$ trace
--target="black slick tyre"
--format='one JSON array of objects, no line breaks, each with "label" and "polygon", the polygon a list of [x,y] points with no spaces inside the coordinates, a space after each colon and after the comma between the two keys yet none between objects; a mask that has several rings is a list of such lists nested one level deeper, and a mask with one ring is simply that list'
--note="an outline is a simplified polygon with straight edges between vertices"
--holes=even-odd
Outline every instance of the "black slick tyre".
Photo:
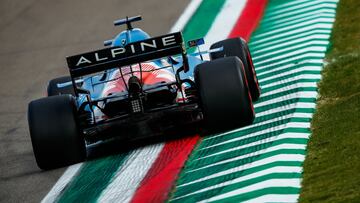
[{"label": "black slick tyre", "polygon": [[212,133],[224,131],[242,127],[247,125],[252,124],[255,116],[252,101],[248,89],[244,72],[243,64],[238,57],[226,57],[203,63],[198,65],[195,70],[195,81],[197,86],[200,99],[200,103],[203,113],[205,126],[206,130]]},{"label": "black slick tyre", "polygon": [[65,94],[69,94],[74,96],[75,95],[74,90],[72,85],[71,85],[64,87],[59,88],[57,85],[58,84],[67,82],[71,82],[71,77],[69,76],[65,76],[57,78],[56,78],[49,81],[47,89],[47,92],[48,96],[52,96]]},{"label": "black slick tyre", "polygon": [[86,157],[86,153],[85,142],[79,130],[77,121],[75,100],[73,96],[69,95],[60,95],[56,96],[48,97],[33,101],[29,104],[28,111],[28,120],[30,133],[34,154],[39,168],[46,170],[65,166],[84,161]]},{"label": "black slick tyre", "polygon": [[223,47],[223,51],[211,53],[210,55],[211,59],[215,59],[232,56],[237,56],[243,62],[250,93],[253,101],[257,101],[260,96],[260,92],[261,92],[258,82],[250,51],[246,42],[246,41],[241,38],[232,38],[230,39],[226,39],[218,42],[214,44],[209,48],[213,49],[216,48]]}]

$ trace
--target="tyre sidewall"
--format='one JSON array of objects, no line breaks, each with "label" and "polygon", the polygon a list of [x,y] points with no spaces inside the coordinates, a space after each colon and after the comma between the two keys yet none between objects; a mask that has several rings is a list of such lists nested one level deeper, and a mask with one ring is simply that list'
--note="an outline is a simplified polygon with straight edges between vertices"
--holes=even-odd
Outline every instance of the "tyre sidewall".
[{"label": "tyre sidewall", "polygon": [[28,117],[30,134],[34,153],[38,166],[43,169],[50,169],[64,166],[79,162],[84,160],[86,156],[85,142],[79,130],[77,121],[75,99],[70,95],[60,95],[58,96],[49,97],[33,101],[29,104]]}]

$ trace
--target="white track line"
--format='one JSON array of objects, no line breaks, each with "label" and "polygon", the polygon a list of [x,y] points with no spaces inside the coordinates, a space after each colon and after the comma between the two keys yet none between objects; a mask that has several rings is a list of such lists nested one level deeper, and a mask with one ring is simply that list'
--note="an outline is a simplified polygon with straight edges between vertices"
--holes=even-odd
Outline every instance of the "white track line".
[{"label": "white track line", "polygon": [[[291,53],[291,52],[287,52],[296,49],[299,50],[309,47],[312,47],[313,50],[311,51],[319,51],[319,50],[320,49],[314,47],[322,47],[320,50],[321,51],[323,51],[329,43],[328,41],[313,40],[311,41],[305,42],[291,46],[285,44],[279,45],[276,48],[275,46],[270,48],[269,49],[264,51],[266,53],[262,54],[258,54],[262,52],[262,51],[257,54],[259,56],[253,57],[253,60],[256,60],[260,58],[265,58],[271,56],[273,56],[279,53],[283,53],[284,52]],[[281,49],[278,48],[282,47],[281,48]]]},{"label": "white track line", "polygon": [[287,8],[294,5],[295,3],[295,5],[300,3],[302,4],[304,3],[314,1],[312,0],[297,0],[295,1],[291,1],[278,5],[273,6],[269,8],[268,8],[267,12],[268,12],[281,9],[285,7]]},{"label": "white track line", "polygon": [[[332,26],[332,24],[318,23],[312,25],[304,27],[301,27],[297,29],[288,31],[287,32],[283,32],[276,35],[272,35],[267,37],[258,37],[256,36],[256,38],[261,38],[259,39],[253,39],[254,37],[252,39],[255,41],[251,44],[260,44],[267,41],[277,40],[282,38],[285,37],[298,34],[304,33],[304,32],[316,30],[318,28],[323,29],[327,29],[331,30]],[[331,33],[331,31],[324,31],[326,32]]]},{"label": "white track line", "polygon": [[212,25],[205,37],[205,44],[202,49],[208,50],[212,44],[218,41],[226,39],[232,30],[246,3],[246,0],[227,0],[223,6],[223,7],[220,12],[219,12]]},{"label": "white track line", "polygon": [[319,18],[313,20],[295,24],[296,25],[289,26],[282,28],[276,29],[257,35],[256,38],[264,38],[267,36],[277,36],[278,33],[282,33],[289,30],[298,29],[304,28],[305,26],[309,27],[308,26],[321,24],[328,25],[332,26],[332,24],[326,24],[329,23],[333,23],[335,19],[331,18]]},{"label": "white track line", "polygon": [[[266,70],[257,76],[265,76],[276,71],[287,71],[273,76],[269,76],[261,79],[259,83],[269,82],[273,83],[261,86],[263,88],[268,88],[291,82],[296,82],[296,84],[291,84],[263,93],[262,97],[270,96],[275,94],[284,93],[300,87],[316,87],[316,82],[301,82],[302,79],[321,79],[321,74],[301,74],[302,71],[320,71],[322,68],[324,53],[329,42],[325,41],[329,39],[333,22],[335,17],[335,12],[337,0],[321,0],[317,1],[303,0],[299,0],[281,5],[282,10],[274,10],[272,14],[266,15],[267,19],[261,23],[264,24],[269,23],[273,29],[253,37],[255,48],[253,52],[256,70]],[[220,194],[200,202],[208,202],[225,200],[230,201],[227,198],[266,188],[277,187],[291,187],[300,188],[300,183],[301,179],[297,178],[289,179],[272,179],[233,190],[224,194]],[[220,172],[177,186],[180,187],[185,187],[189,185],[222,176],[224,176],[253,167],[276,161],[304,161],[304,155],[286,155],[280,154]],[[201,189],[170,200],[177,200],[214,189],[219,188],[266,174],[277,173],[301,173],[303,167],[296,167],[298,171],[290,171],[280,170],[279,167],[272,171],[268,169],[268,173],[261,171],[254,172],[254,173],[215,185],[205,187]],[[260,140],[255,142],[206,155],[191,161],[194,162],[227,153],[276,140],[290,138],[303,138],[308,139],[310,133],[282,133],[280,135]],[[222,145],[247,138],[260,135],[262,133],[270,132],[291,127],[296,128],[310,128],[310,123],[306,122],[290,122],[288,123],[271,127],[261,131],[244,135],[224,141],[199,149],[199,151]],[[298,147],[305,150],[306,145],[294,144],[282,144],[226,160],[224,160],[185,172],[188,174],[196,171],[223,164],[277,150]],[[255,104],[255,108],[263,107],[275,103],[290,99],[301,98],[317,98],[317,91],[297,91],[299,92],[289,94]],[[250,202],[296,202],[299,194],[282,195],[284,194],[268,194],[247,201]],[[239,131],[253,128],[257,126],[264,125],[290,118],[296,118],[295,114],[309,118],[311,118],[312,113],[296,113],[284,115],[281,119],[276,118],[257,123],[251,126],[214,136],[205,138],[204,141]],[[298,102],[284,107],[279,107],[259,113],[255,116],[263,116],[293,108],[304,108],[315,109],[315,103]],[[296,73],[301,75],[291,78],[282,80],[282,77],[288,76]],[[307,58],[322,58],[312,64]],[[305,59],[294,65],[293,61]],[[278,18],[280,23],[274,22]],[[272,58],[266,60],[267,56]]]},{"label": "white track line", "polygon": [[[203,139],[204,141],[212,139],[226,135],[232,133],[241,132],[241,131],[267,124],[280,121],[285,119],[294,118],[312,118],[312,113],[300,113],[296,112],[291,114],[283,115],[284,116],[279,115],[278,117],[268,120],[262,122],[256,123],[252,125],[237,129],[230,132],[219,134],[213,136],[207,137]],[[300,108],[315,109],[315,103],[296,102],[298,103],[295,103],[284,106],[279,107],[262,112],[256,114],[257,117],[260,118],[264,116],[294,109]]]},{"label": "white track line", "polygon": [[329,5],[334,5],[335,3],[335,9],[337,0],[317,0],[315,1],[311,1],[306,3],[302,3],[295,6],[287,7],[283,9],[280,10],[278,9],[271,12],[271,15],[266,15],[267,19],[270,16],[279,16],[279,14],[284,13],[289,14],[290,12],[290,15],[292,11],[298,11],[304,9],[310,10],[315,6],[319,7],[319,4],[321,7],[325,7]]},{"label": "white track line", "polygon": [[202,2],[204,0],[192,0],[188,6],[186,8],[183,13],[171,29],[170,32],[170,33],[175,32],[182,31],[186,25],[187,23],[191,18],[198,8]]},{"label": "white track line", "polygon": [[[68,168],[52,188],[48,193],[43,199],[42,201],[43,203],[47,203],[54,202],[58,196],[59,196],[66,186],[78,172],[81,167],[83,163],[79,163],[79,164],[68,167]],[[182,30],[188,21],[193,15],[196,11],[200,4],[201,4],[202,0],[192,0],[173,27],[171,28],[170,33]],[[161,145],[156,147],[152,150],[158,151],[160,148],[162,149]],[[149,159],[154,159],[159,155],[154,155],[154,157],[149,157]]]},{"label": "white track line", "polygon": [[110,184],[106,188],[99,197],[98,202],[130,202],[132,198],[140,184],[143,179],[165,145],[163,144],[159,144],[151,146],[147,146],[143,148],[135,150],[125,163],[121,167],[121,168],[114,177]]},{"label": "white track line", "polygon": [[288,18],[288,20],[284,19],[281,19],[285,21],[286,22],[273,24],[270,25],[272,30],[277,30],[285,28],[285,27],[294,26],[302,23],[309,22],[312,20],[323,19],[328,19],[328,21],[334,21],[335,17],[335,13],[328,14],[326,13],[320,13],[311,15],[301,18],[300,17],[295,19],[293,18],[298,16],[296,16]]},{"label": "white track line", "polygon": [[264,106],[275,103],[280,102],[286,100],[292,99],[307,98],[317,98],[317,94],[318,95],[316,91],[302,91],[294,93],[279,97],[262,102],[261,102],[254,104],[255,109],[256,108]]},{"label": "white track line", "polygon": [[301,56],[297,58],[309,57],[313,57],[322,58],[325,56],[326,47],[320,46],[322,47],[313,46],[311,47],[306,48],[299,50],[290,52],[274,57],[268,59],[262,60],[259,62],[254,62],[254,66],[255,65],[261,66],[261,64],[265,64],[272,63],[269,65],[263,65],[263,67],[266,66],[274,66],[280,64],[284,64],[284,63],[292,61],[293,62],[296,57],[297,56]]},{"label": "white track line", "polygon": [[198,151],[204,150],[218,146],[226,144],[233,142],[242,140],[264,134],[269,133],[275,131],[282,130],[288,128],[310,128],[310,123],[306,122],[289,122],[287,123],[275,126],[270,127],[266,129],[247,134],[243,136],[220,142],[217,143],[203,148],[200,148]]},{"label": "white track line", "polygon": [[331,31],[329,30],[316,29],[313,29],[298,33],[295,35],[284,36],[278,39],[272,39],[271,41],[265,40],[261,43],[255,43],[258,41],[252,41],[250,42],[252,50],[259,50],[270,47],[278,45],[285,43],[290,43],[295,40],[301,40],[307,37],[314,35],[323,35],[327,36],[327,40],[329,39]]},{"label": "white track line", "polygon": [[[244,182],[244,181],[275,173],[301,173],[302,169],[301,167],[295,166],[278,166],[271,168],[267,169],[257,172],[238,178],[215,185],[201,189],[195,192],[194,192],[172,199],[173,200],[181,199],[185,197],[197,194],[211,190],[238,183]],[[185,184],[183,185],[177,187],[182,187],[187,185],[189,184]]]},{"label": "white track line", "polygon": [[[160,144],[144,148],[139,151],[140,154],[133,159],[128,160],[132,162],[127,166],[124,166],[123,170],[118,171],[116,178],[112,182],[103,192],[100,198],[100,202],[129,202],[132,198],[138,187],[140,186],[141,182],[162,150],[165,143]],[[186,25],[198,8],[202,2],[202,0],[192,0],[178,20],[172,28],[171,27],[170,33],[173,32],[181,31]]]},{"label": "white track line", "polygon": [[[315,16],[322,17],[335,18],[335,16],[336,12],[334,10],[330,9],[320,9],[312,12],[300,14],[300,15],[291,16],[276,20],[276,21],[269,22],[270,25],[273,26],[277,27],[278,26],[282,26],[286,23],[298,22],[298,19],[301,20],[299,19],[303,20],[308,19],[309,16],[313,17]],[[269,24],[265,22],[261,24],[264,25]]]},{"label": "white track line", "polygon": [[[204,156],[200,158],[193,160],[193,162],[209,158],[210,157],[216,156],[239,150],[244,149],[258,145],[289,138],[298,139],[307,139],[309,138],[309,134],[305,133],[284,133],[277,136],[275,136],[267,138],[254,142],[237,147],[225,150]],[[222,164],[232,162],[238,160],[255,156],[269,152],[270,152],[282,149],[303,149],[305,150],[306,145],[300,144],[281,144],[275,146],[253,152],[246,154],[233,158],[221,161],[201,167],[190,171],[189,172],[195,171],[203,169]]]},{"label": "white track line", "polygon": [[[285,111],[292,109],[303,108],[311,109],[315,109],[315,104],[316,103],[295,102],[297,103],[288,104],[283,106],[279,106],[275,108],[262,112],[256,114],[257,117],[260,118],[263,116],[267,116],[268,115],[277,113]],[[292,115],[296,116],[299,114],[304,114],[302,113],[296,113],[296,112]],[[280,116],[281,119],[284,116]],[[243,129],[245,128],[241,128],[241,130]]]},{"label": "white track line", "polygon": [[212,197],[212,198],[202,201],[198,202],[200,203],[205,202],[211,202],[235,196],[241,194],[257,190],[274,187],[291,187],[300,188],[300,179],[296,178],[297,179],[272,179],[268,180],[245,187],[240,189],[234,190],[230,192]]},{"label": "white track line", "polygon": [[[211,190],[233,184],[242,182],[248,180],[275,173],[301,173],[302,169],[301,167],[293,166],[279,166],[267,169],[257,172],[238,178],[215,185],[205,188],[202,189],[195,192],[190,193],[173,199],[174,200],[181,199],[185,197],[197,194]],[[177,187],[180,187],[185,186],[185,184],[183,185]]]},{"label": "white track line", "polygon": [[265,195],[255,198],[242,202],[244,203],[276,203],[294,203],[298,202],[298,200],[299,194],[267,194],[269,195]]},{"label": "white track line", "polygon": [[272,91],[266,92],[261,95],[263,97],[272,95],[280,93],[282,93],[293,90],[298,88],[313,87],[317,87],[317,86],[316,82],[308,82],[306,83],[298,83],[291,85],[286,86]]},{"label": "white track line", "polygon": [[242,171],[256,167],[272,163],[282,161],[280,162],[293,161],[297,161],[301,162],[305,160],[305,155],[299,154],[278,154],[280,155],[275,155],[267,158],[256,161],[232,168],[207,176],[198,179],[190,182],[191,184],[204,181],[215,178],[231,174],[233,173]]},{"label": "white track line", "polygon": [[286,76],[305,71],[321,71],[322,69],[322,67],[318,66],[304,66],[288,71],[271,76],[260,79],[259,80],[260,83],[262,83],[270,80],[279,79],[281,80],[281,78]]},{"label": "white track line", "polygon": [[[313,109],[315,108],[315,104],[313,103],[297,102],[297,103],[290,104],[279,107],[262,112],[258,113],[257,114],[258,117],[265,116],[270,114],[277,113],[288,110],[298,108],[304,108]],[[219,134],[212,136],[207,137],[203,139],[204,141],[207,140],[213,139],[219,137],[230,134],[242,131],[242,130],[253,127],[251,126],[245,126],[247,127],[237,129],[224,133]],[[297,115],[296,112],[292,115]],[[282,116],[281,118],[283,118]]]},{"label": "white track line", "polygon": [[284,47],[288,47],[292,45],[294,45],[301,42],[307,42],[309,41],[318,44],[326,45],[330,42],[323,40],[327,40],[329,37],[329,35],[323,34],[316,34],[314,35],[305,37],[294,40],[289,41],[274,45],[270,47],[259,49],[255,51],[252,51],[252,55],[257,55],[263,52],[271,52],[271,50],[272,50]]},{"label": "white track line", "polygon": [[278,71],[284,70],[287,69],[297,67],[295,66],[299,67],[300,65],[304,65],[317,63],[319,67],[322,67],[323,65],[323,60],[309,60],[307,61],[301,61],[296,64],[288,64],[281,66],[277,68],[273,68],[268,70],[266,70],[257,74],[258,77],[271,73]]},{"label": "white track line", "polygon": [[307,11],[319,9],[324,9],[324,8],[328,9],[332,9],[335,10],[336,8],[336,4],[330,3],[326,3],[328,4],[321,4],[310,7],[305,8],[296,10],[291,12],[286,13],[281,15],[276,15],[272,17],[267,17],[266,21],[262,21],[264,22],[271,21],[277,21],[275,20],[286,18],[288,16],[299,15],[297,14],[305,13]]},{"label": "white track line", "polygon": [[[283,116],[279,116],[275,118],[268,120],[266,120],[262,122],[255,123],[251,125],[241,128],[241,132],[242,131],[253,128],[277,122],[291,118],[312,118],[313,113],[300,113],[296,112],[294,113],[288,114]],[[293,105],[293,108],[294,109],[295,109],[294,107],[299,108],[297,105]],[[274,113],[276,112],[269,111],[269,112]],[[284,108],[282,108],[282,111],[284,111]],[[260,116],[257,116],[257,118],[260,118]]]},{"label": "white track line", "polygon": [[[254,61],[258,61],[258,59],[265,58],[270,58],[268,59],[262,60],[259,62],[254,62],[255,65],[259,65],[264,63],[268,63],[272,61],[278,61],[289,57],[298,55],[310,52],[325,52],[327,47],[321,44],[313,44],[311,45],[298,50],[289,52],[288,50],[293,50],[291,46],[289,49],[283,50],[274,51],[274,55],[275,57],[271,57],[271,54],[268,54],[261,56],[254,57]],[[282,55],[276,56],[275,55],[280,53],[284,53]],[[268,57],[269,55],[271,58]]]},{"label": "white track line", "polygon": [[309,56],[311,58],[323,59],[323,58],[325,55],[326,54],[322,52],[318,53],[308,53],[304,52],[306,53],[302,53],[299,55],[294,55],[294,56],[290,58],[284,59],[281,61],[272,63],[268,65],[264,65],[257,68],[255,69],[258,70],[267,69],[271,69],[271,68],[279,66],[279,68],[282,63],[284,65],[289,63],[292,64],[296,65],[294,61],[297,60],[301,62],[301,61],[306,62],[304,61],[309,60]]},{"label": "white track line", "polygon": [[44,203],[48,203],[55,202],[55,201],[61,192],[77,173],[81,167],[82,165],[82,163],[78,163],[80,164],[76,164],[69,167],[67,169],[64,173],[52,188],[49,193],[45,196],[41,202]]},{"label": "white track line", "polygon": [[276,86],[282,84],[293,82],[295,82],[299,80],[309,79],[314,80],[319,80],[321,79],[321,75],[319,74],[302,74],[291,78],[285,79],[279,81],[264,85],[261,85],[261,88],[268,88]]}]

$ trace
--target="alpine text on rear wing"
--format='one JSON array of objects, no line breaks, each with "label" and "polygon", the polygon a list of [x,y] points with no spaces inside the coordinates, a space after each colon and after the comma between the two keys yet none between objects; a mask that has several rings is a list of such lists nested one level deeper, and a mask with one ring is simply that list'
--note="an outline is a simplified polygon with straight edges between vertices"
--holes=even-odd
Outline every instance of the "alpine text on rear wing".
[{"label": "alpine text on rear wing", "polygon": [[182,35],[180,32],[168,34],[128,44],[123,47],[111,47],[95,51],[67,57],[67,61],[71,76],[74,77],[78,77],[102,71],[116,67],[121,67],[133,64],[156,59],[168,56],[180,54],[185,54]]}]

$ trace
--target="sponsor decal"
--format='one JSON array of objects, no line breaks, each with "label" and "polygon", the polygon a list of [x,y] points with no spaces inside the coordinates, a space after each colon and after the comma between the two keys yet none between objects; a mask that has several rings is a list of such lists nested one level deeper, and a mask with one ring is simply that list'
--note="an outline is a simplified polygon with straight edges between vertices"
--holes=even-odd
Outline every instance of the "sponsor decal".
[{"label": "sponsor decal", "polygon": [[69,57],[67,59],[68,65],[70,69],[74,69],[86,67],[111,62],[113,61],[131,57],[135,55],[139,55],[160,50],[173,47],[182,45],[182,36],[180,32],[176,33],[173,33],[137,42],[131,43],[123,47],[113,47],[99,50]]}]

